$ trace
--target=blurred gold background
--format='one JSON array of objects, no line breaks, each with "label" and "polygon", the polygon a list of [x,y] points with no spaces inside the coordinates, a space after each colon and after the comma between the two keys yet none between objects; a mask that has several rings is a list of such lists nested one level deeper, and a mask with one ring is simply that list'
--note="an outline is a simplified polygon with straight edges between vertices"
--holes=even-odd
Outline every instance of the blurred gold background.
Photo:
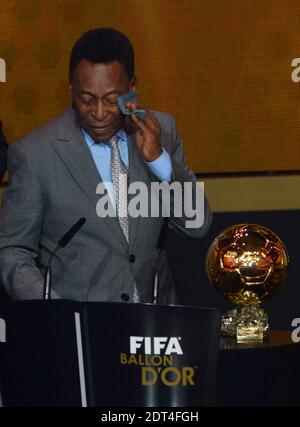
[{"label": "blurred gold background", "polygon": [[202,173],[237,172],[283,170],[300,170],[300,138],[299,85],[291,81],[292,59],[300,56],[300,1],[294,0],[0,0],[0,57],[5,59],[7,66],[7,83],[0,83],[0,118],[3,122],[6,138],[11,142],[62,112],[68,104],[68,61],[72,45],[84,31],[96,27],[113,27],[125,33],[133,42],[136,53],[136,67],[140,106],[168,112],[176,116],[190,165],[195,172]]}]

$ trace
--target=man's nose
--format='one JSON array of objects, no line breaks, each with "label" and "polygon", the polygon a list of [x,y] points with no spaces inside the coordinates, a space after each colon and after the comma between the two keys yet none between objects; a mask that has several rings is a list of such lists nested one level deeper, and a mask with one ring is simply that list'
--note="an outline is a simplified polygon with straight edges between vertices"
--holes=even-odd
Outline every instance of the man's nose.
[{"label": "man's nose", "polygon": [[106,108],[102,100],[101,99],[96,102],[92,113],[94,118],[99,121],[103,120],[106,114]]}]

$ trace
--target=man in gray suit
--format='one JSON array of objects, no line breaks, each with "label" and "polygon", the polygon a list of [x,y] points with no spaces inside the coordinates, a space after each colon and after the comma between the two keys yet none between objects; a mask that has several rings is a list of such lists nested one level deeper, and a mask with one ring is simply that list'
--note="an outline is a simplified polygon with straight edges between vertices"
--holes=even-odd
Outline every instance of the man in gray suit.
[{"label": "man in gray suit", "polygon": [[[60,116],[10,146],[8,157],[9,184],[3,198],[3,205],[0,212],[0,279],[9,295],[14,299],[41,299],[43,292],[43,272],[58,241],[67,230],[82,217],[86,218],[85,224],[66,247],[58,252],[52,260],[52,298],[66,298],[81,301],[135,301],[133,295],[136,290],[139,302],[152,302],[154,271],[159,271],[159,290],[161,303],[175,303],[176,298],[164,251],[158,255],[157,244],[165,219],[162,214],[153,217],[129,216],[129,237],[125,238],[118,215],[102,217],[97,214],[96,207],[100,197],[95,191],[99,182],[112,182],[112,147],[109,142],[116,136],[122,161],[128,173],[128,184],[136,182],[143,183],[149,189],[152,182],[166,182],[191,183],[194,192],[196,187],[194,174],[187,167],[182,144],[177,132],[174,118],[170,115],[146,110],[144,121],[134,114],[126,121],[117,103],[118,97],[135,88],[134,55],[131,43],[124,35],[115,30],[106,28],[88,31],[74,44],[70,61],[70,87],[72,98],[72,106]],[[207,232],[211,222],[210,210],[205,199],[203,224],[196,228],[187,228],[185,216],[175,217],[173,205],[167,225],[180,233],[199,239]],[[136,104],[128,102],[127,107],[133,113],[136,108]],[[110,192],[110,204],[114,203],[113,196]]]}]

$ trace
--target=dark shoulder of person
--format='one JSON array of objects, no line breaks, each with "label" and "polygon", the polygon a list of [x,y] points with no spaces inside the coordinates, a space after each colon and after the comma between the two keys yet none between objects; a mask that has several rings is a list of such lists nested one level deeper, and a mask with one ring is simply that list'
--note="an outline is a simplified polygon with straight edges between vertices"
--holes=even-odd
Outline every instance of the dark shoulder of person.
[{"label": "dark shoulder of person", "polygon": [[3,133],[2,127],[2,123],[0,120],[0,181],[1,181],[6,170],[7,154],[7,145],[5,137]]}]

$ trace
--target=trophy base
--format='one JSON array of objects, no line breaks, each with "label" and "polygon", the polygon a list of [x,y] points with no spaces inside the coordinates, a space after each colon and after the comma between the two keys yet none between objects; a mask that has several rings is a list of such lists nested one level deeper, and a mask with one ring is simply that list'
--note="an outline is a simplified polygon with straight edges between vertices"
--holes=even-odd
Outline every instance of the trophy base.
[{"label": "trophy base", "polygon": [[269,328],[268,316],[260,306],[249,306],[231,310],[222,316],[221,329],[221,334],[226,336],[235,337],[238,343],[259,342],[263,341]]}]

